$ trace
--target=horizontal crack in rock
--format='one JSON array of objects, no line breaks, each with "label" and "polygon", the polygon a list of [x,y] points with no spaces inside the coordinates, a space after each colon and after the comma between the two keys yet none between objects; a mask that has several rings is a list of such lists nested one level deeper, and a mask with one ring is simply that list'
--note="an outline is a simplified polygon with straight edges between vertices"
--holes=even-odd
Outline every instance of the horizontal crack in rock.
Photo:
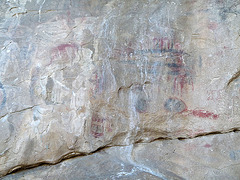
[{"label": "horizontal crack in rock", "polygon": [[[240,132],[240,127],[238,128],[233,128],[226,131],[217,131],[205,133],[202,133],[192,137],[191,136],[183,137],[178,137],[174,138],[168,137],[160,137],[152,140],[148,142],[145,143],[150,143],[156,141],[171,140],[177,140],[175,139],[182,140],[194,139],[197,138],[202,137],[215,135],[226,134],[234,132]],[[142,143],[144,142],[139,142]]]},{"label": "horizontal crack in rock", "polygon": [[[5,176],[9,175],[13,173],[17,173],[24,170],[31,169],[41,166],[48,165],[55,165],[62,162],[63,161],[74,158],[78,157],[91,155],[95,153],[99,152],[112,147],[122,147],[131,146],[129,145],[118,145],[110,146],[110,144],[107,144],[107,145],[100,147],[97,149],[89,153],[77,152],[73,151],[66,154],[57,160],[52,162],[46,161],[44,161],[29,165],[18,165],[10,169]],[[153,142],[157,141],[170,140],[184,140],[193,139],[206,136],[218,135],[223,134],[227,134],[231,133],[240,132],[240,127],[238,128],[233,128],[226,131],[221,132],[219,131],[212,132],[200,134],[196,136],[192,137],[181,137],[171,138],[163,137],[159,137],[148,142],[141,142],[139,141],[135,143],[134,143],[130,145],[139,144],[144,144]]]}]

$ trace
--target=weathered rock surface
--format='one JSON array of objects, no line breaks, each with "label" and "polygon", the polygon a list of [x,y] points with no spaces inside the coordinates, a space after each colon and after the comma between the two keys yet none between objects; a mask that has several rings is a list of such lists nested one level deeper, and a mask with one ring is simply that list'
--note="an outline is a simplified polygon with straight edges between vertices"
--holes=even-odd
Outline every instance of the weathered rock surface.
[{"label": "weathered rock surface", "polygon": [[[104,0],[100,1],[54,0],[5,0],[0,2],[0,43],[1,47],[0,62],[0,177],[20,168],[29,167],[42,163],[55,163],[74,154],[87,154],[106,146],[125,146],[140,142],[150,142],[156,139],[166,139],[189,138],[215,132],[223,133],[240,129],[240,62],[239,58],[240,34],[240,4],[238,0],[227,1],[217,0],[175,0],[171,1],[139,0]],[[133,177],[146,176],[151,176],[139,170]],[[161,155],[169,151],[167,145]],[[176,169],[176,174],[187,176]],[[142,164],[148,163],[138,158]],[[233,176],[236,172],[232,171],[229,176]],[[234,148],[239,144],[231,144]],[[166,161],[155,162],[160,164]],[[120,167],[118,162],[116,166]]]},{"label": "weathered rock surface", "polygon": [[156,141],[149,143],[142,143],[134,145],[122,147],[114,147],[108,148],[87,156],[70,159],[53,166],[43,166],[33,169],[6,176],[3,180],[27,179],[65,179],[69,180],[82,179],[170,179],[178,180],[187,179],[194,179],[198,180],[209,179],[223,180],[227,179],[236,180],[240,179],[240,133],[238,132],[225,134],[204,136],[191,139],[178,140]]}]

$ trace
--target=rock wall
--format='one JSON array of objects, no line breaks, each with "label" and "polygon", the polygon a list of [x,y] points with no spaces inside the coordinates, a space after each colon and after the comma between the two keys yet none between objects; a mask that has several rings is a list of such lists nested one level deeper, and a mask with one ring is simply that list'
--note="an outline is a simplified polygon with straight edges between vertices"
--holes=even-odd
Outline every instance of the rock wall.
[{"label": "rock wall", "polygon": [[240,149],[239,145],[240,141],[240,133],[232,133],[199,137],[192,139],[159,141],[155,141],[150,143],[141,143],[128,146],[107,148],[99,152],[86,156],[70,159],[53,166],[42,166],[6,176],[3,180],[29,180],[36,179],[40,180],[51,179],[66,179],[70,180],[83,179],[126,179],[163,180],[182,180],[187,179],[192,180],[206,180],[219,179],[224,180],[228,179],[235,180],[239,180],[240,174]]},{"label": "rock wall", "polygon": [[[237,138],[240,127],[240,62],[239,58],[240,34],[240,2],[236,0],[229,1],[217,0],[120,0],[82,1],[72,0],[2,0],[0,4],[0,43],[1,47],[0,62],[0,177],[23,168],[28,168],[42,164],[53,164],[76,155],[86,155],[99,149],[111,146],[131,146],[135,144],[140,144],[136,150],[142,164],[147,164],[141,157],[141,146],[149,146],[153,153],[158,150],[161,158],[165,158],[165,153],[169,153],[178,139],[186,139],[213,134],[233,132],[232,138]],[[167,162],[150,158],[151,162],[161,165],[170,171],[174,171],[173,166]],[[230,146],[225,139],[226,150],[238,152],[240,144],[232,142]],[[174,177],[190,178],[181,171],[176,171]],[[151,145],[152,140],[160,143],[161,148]],[[212,142],[213,146],[220,147],[221,140]],[[229,176],[234,177],[235,171],[231,171]],[[205,155],[213,158],[209,152]],[[177,164],[181,162],[173,160]],[[193,166],[190,162],[188,166]]]}]

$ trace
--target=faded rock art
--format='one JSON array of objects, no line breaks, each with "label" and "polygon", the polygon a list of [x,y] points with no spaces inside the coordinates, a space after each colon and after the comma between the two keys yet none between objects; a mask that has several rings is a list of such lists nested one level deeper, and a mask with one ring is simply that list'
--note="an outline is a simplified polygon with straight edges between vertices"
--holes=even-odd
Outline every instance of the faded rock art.
[{"label": "faded rock art", "polygon": [[[118,55],[120,56],[126,53],[128,56],[128,60],[119,62],[128,65],[133,68],[135,68],[135,65],[142,64],[143,68],[138,70],[146,76],[148,75],[154,79],[158,79],[158,83],[161,84],[162,77],[165,76],[165,72],[167,75],[167,81],[172,83],[172,89],[173,93],[180,96],[184,93],[187,93],[187,89],[186,86],[190,85],[189,89],[193,90],[194,70],[193,68],[188,66],[188,62],[189,54],[185,53],[182,48],[180,44],[169,38],[165,37],[166,38],[152,38],[152,43],[147,43],[148,48],[146,49],[136,50],[132,48],[128,47],[123,48],[122,52],[117,51]],[[142,58],[148,59],[142,62]],[[146,47],[145,45],[141,48]]]},{"label": "faded rock art", "polygon": [[[82,162],[73,167],[83,167],[86,163],[85,170],[78,168],[78,173],[93,174],[93,177],[79,176],[70,171],[63,176],[66,166],[61,166],[61,177],[87,179],[91,178],[134,179],[190,179],[194,177],[201,179],[239,179],[239,139],[240,93],[239,54],[240,40],[239,35],[240,13],[240,4],[238,0],[227,1],[219,0],[202,1],[198,0],[147,1],[143,0],[105,0],[101,1],[91,0],[87,1],[67,0],[2,0],[0,4],[0,170],[0,178],[9,173],[43,164],[54,164],[74,156],[81,155],[88,163]],[[106,147],[111,147],[111,155],[97,152]],[[103,166],[99,168],[101,163],[109,169],[98,176],[97,170],[103,171]],[[51,178],[60,179],[53,175],[41,179]],[[36,172],[30,179],[38,179]],[[89,161],[91,152],[95,159]],[[114,167],[113,162],[120,162]],[[150,141],[152,146],[147,150]]]},{"label": "faded rock art", "polygon": [[104,123],[105,119],[101,118],[95,114],[92,116],[91,129],[91,131],[92,135],[96,138],[100,137],[104,135]]},{"label": "faded rock art", "polygon": [[140,113],[146,112],[147,110],[147,105],[148,107],[147,102],[147,100],[143,98],[140,97],[137,101],[135,107],[137,112],[138,111]]},{"label": "faded rock art", "polygon": [[[57,61],[55,62],[58,63],[60,62],[56,62],[60,59],[64,61],[69,61],[75,58],[76,54],[75,56],[77,49],[78,51],[78,49],[77,45],[73,43],[68,43],[70,44],[63,44],[59,45],[51,50],[51,60],[49,64],[49,65],[53,63],[53,61]],[[63,61],[62,63],[64,63]]]},{"label": "faded rock art", "polygon": [[170,98],[165,102],[164,106],[166,110],[172,113],[183,113],[187,115],[192,115],[197,117],[204,118],[216,119],[220,116],[218,115],[208,111],[199,109],[191,110],[187,109],[187,107],[185,103],[181,100],[176,98]]},{"label": "faded rock art", "polygon": [[109,120],[104,118],[102,118],[98,115],[97,114],[93,114],[91,122],[91,132],[92,136],[96,137],[94,138],[99,138],[105,135],[105,133],[108,133],[113,131],[111,126],[112,126]]},{"label": "faded rock art", "polygon": [[164,106],[167,111],[171,112],[180,113],[186,110],[187,110],[187,106],[186,105],[182,100],[175,98],[170,98],[165,102]]}]

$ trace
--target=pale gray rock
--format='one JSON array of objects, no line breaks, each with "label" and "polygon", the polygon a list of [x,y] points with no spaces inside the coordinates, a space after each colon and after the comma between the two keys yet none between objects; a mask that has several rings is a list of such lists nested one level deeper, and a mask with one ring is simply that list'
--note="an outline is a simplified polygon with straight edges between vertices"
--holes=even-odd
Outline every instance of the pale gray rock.
[{"label": "pale gray rock", "polygon": [[0,120],[0,177],[19,169],[29,167],[43,163],[55,163],[74,154],[88,154],[106,146],[126,146],[140,142],[150,142],[156,139],[192,138],[201,135],[218,132],[222,133],[240,130],[240,76],[239,45],[240,4],[238,0],[227,1],[217,0],[204,1],[200,0],[175,0],[171,1],[139,0],[105,0],[101,1],[53,0],[2,0],[0,4]]},{"label": "pale gray rock", "polygon": [[234,133],[221,134],[198,137],[192,139],[155,141],[150,143],[140,143],[133,145],[122,147],[112,147],[104,149],[87,156],[73,158],[62,162],[56,165],[48,166],[42,166],[6,176],[3,180],[26,180],[35,179],[39,180],[48,179],[64,179],[68,180],[85,179],[151,179],[174,180],[192,179],[197,180],[210,180],[214,179],[219,180],[223,180],[227,179],[236,180],[240,179],[240,135],[239,131]]},{"label": "pale gray rock", "polygon": [[136,163],[149,167],[152,171],[157,172],[165,170],[169,171],[182,177],[185,179],[194,179],[198,180],[203,179],[229,179],[236,180],[240,178],[240,160],[239,155],[240,144],[239,140],[240,132],[236,133],[232,133],[213,135],[205,136],[192,139],[180,140],[156,141],[151,143],[141,144],[137,144],[134,149],[132,153]]}]

